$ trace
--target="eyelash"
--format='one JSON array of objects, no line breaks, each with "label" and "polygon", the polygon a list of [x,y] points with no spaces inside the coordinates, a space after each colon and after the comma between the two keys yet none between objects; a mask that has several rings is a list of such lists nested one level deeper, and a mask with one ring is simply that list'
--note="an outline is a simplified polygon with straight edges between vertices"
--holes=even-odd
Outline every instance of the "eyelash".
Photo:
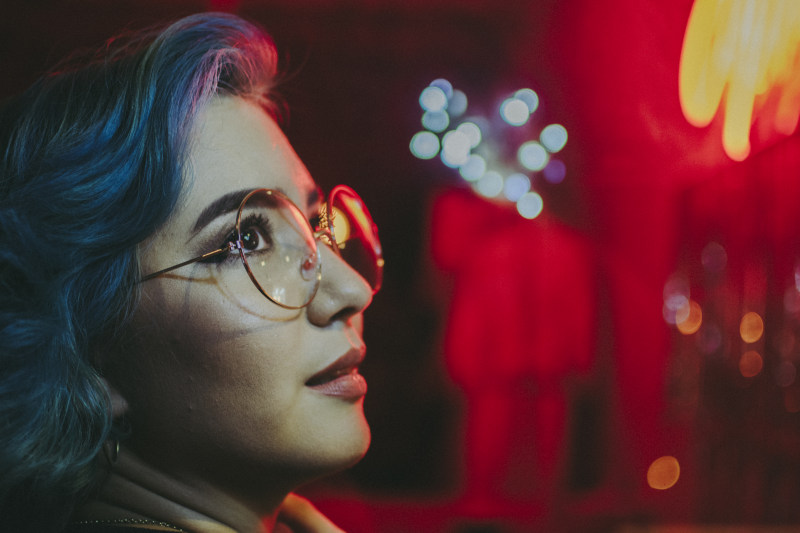
[{"label": "eyelash", "polygon": [[[261,228],[265,230],[269,230],[271,225],[269,221],[259,214],[250,214],[242,220],[240,227],[245,228],[250,228],[254,227]],[[206,259],[200,262],[211,264],[216,264],[220,265],[226,262],[235,260],[239,255],[228,251],[228,252],[217,254]],[[226,246],[230,243],[236,241],[236,232],[234,228],[228,235],[223,242],[217,245],[217,248],[222,248]],[[271,231],[264,231],[267,233],[271,233]]]}]

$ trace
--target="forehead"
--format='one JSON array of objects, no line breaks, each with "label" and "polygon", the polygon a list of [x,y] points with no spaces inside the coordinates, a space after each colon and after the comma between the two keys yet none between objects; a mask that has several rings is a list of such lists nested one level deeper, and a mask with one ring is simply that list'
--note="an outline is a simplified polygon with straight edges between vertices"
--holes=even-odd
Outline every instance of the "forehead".
[{"label": "forehead", "polygon": [[316,190],[316,185],[303,164],[274,120],[256,103],[237,97],[223,97],[214,99],[196,120],[189,157],[189,176],[186,197],[181,209],[196,217],[197,211],[222,196],[234,191],[259,188],[275,188],[283,190],[297,205],[304,206],[308,197]]}]

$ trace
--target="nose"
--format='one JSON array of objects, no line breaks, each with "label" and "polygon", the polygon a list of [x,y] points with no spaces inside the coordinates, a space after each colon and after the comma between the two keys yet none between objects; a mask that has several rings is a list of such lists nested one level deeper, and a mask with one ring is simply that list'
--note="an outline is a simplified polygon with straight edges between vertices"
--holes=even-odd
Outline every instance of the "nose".
[{"label": "nose", "polygon": [[311,303],[307,307],[308,318],[315,325],[323,327],[337,321],[344,321],[364,311],[372,301],[373,291],[367,282],[338,255],[326,245],[320,245],[320,253],[322,257],[322,277],[319,288]]}]

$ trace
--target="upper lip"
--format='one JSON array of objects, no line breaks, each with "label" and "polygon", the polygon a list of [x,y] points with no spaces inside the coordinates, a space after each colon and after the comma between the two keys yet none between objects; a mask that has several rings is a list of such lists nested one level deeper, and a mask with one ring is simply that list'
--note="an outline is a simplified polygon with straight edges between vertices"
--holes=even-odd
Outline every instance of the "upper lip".
[{"label": "upper lip", "polygon": [[355,371],[364,359],[366,350],[363,348],[353,348],[349,350],[329,365],[312,376],[306,381],[306,385],[310,386],[317,385],[332,380],[339,376],[347,374]]}]

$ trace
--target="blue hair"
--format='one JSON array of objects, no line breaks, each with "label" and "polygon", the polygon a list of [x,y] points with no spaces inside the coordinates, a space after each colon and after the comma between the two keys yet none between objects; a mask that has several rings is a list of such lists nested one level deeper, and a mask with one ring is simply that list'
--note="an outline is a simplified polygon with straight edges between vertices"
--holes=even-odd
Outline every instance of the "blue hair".
[{"label": "blue hair", "polygon": [[213,95],[237,95],[255,99],[271,110],[269,94],[276,75],[276,53],[270,38],[258,28],[232,15],[203,14],[187,17],[165,28],[110,41],[97,55],[46,76],[0,108],[0,511],[2,525],[14,531],[59,531],[99,477],[102,463],[96,458],[112,429],[110,402],[96,369],[95,358],[112,350],[137,301],[137,247],[167,220],[184,188],[185,165],[194,118]]}]

